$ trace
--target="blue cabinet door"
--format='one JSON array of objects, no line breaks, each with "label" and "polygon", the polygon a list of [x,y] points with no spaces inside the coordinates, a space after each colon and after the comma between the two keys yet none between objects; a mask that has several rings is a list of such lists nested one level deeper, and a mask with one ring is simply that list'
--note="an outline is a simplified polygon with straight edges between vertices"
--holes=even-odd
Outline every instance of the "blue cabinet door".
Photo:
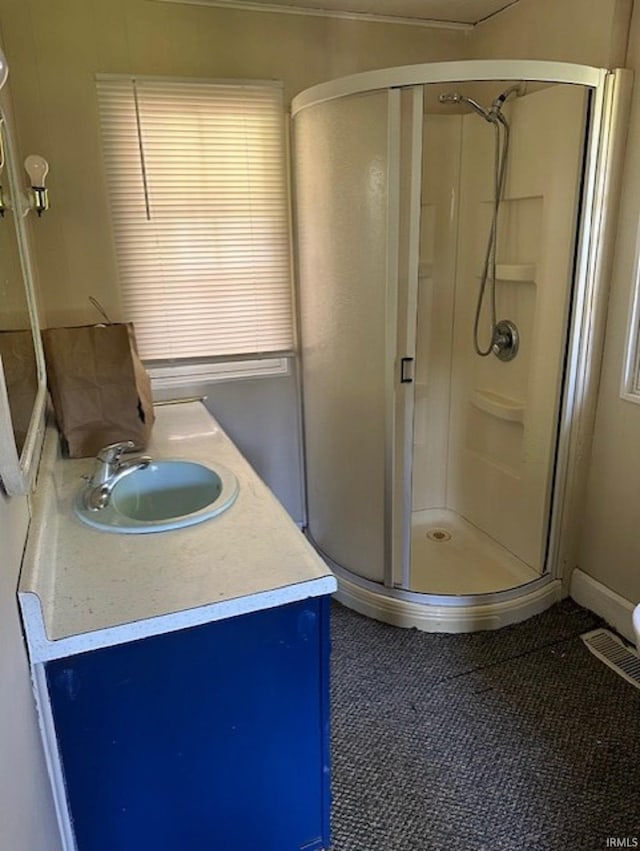
[{"label": "blue cabinet door", "polygon": [[47,680],[78,851],[312,851],[329,847],[329,707],[328,703],[329,599],[317,598],[47,663]]}]

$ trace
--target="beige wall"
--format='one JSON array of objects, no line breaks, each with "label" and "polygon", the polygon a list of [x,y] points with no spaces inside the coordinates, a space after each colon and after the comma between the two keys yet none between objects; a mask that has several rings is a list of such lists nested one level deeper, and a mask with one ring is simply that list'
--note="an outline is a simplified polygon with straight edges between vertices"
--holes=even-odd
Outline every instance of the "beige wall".
[{"label": "beige wall", "polygon": [[7,498],[0,492],[0,688],[2,696],[0,700],[0,847],[20,851],[57,851],[60,847],[51,796],[38,729],[27,658],[18,610],[16,591],[22,553],[28,525],[27,498]]},{"label": "beige wall", "polygon": [[470,53],[473,58],[531,59],[568,62],[606,67],[619,67],[624,65],[628,26],[633,0],[520,0],[516,4],[478,26],[472,36]]},{"label": "beige wall", "polygon": [[[619,218],[615,260],[612,280],[603,365],[585,513],[582,533],[579,567],[591,576],[633,603],[640,601],[640,450],[640,406],[620,399],[620,390],[626,341],[627,321],[635,270],[636,231],[640,214],[640,87],[636,78],[633,95]],[[640,74],[640,7],[636,6],[632,22],[627,66]]]},{"label": "beige wall", "polygon": [[357,71],[409,63],[475,57],[540,58],[611,65],[621,60],[626,40],[625,20],[631,0],[524,0],[478,27],[472,35],[458,31],[235,10],[135,0],[0,0],[0,23],[10,69],[21,153],[40,152],[50,161],[51,213],[37,223],[35,241],[42,286],[42,303],[46,324],[92,321],[97,317],[87,300],[90,294],[98,298],[113,317],[121,317],[109,218],[102,168],[94,83],[95,73],[132,73],[194,76],[283,79],[287,99],[312,84]]},{"label": "beige wall", "polygon": [[0,0],[0,21],[11,77],[21,151],[42,153],[50,162],[51,213],[38,222],[35,236],[45,318],[48,324],[94,320],[98,317],[88,303],[88,295],[95,295],[115,318],[120,314],[107,204],[102,172],[94,80],[96,72],[199,76],[214,78],[274,78],[284,80],[286,98],[315,83],[360,70],[417,62],[463,58],[469,42],[464,32],[269,13],[260,13],[135,0]]},{"label": "beige wall", "polygon": [[[633,98],[630,130],[622,184],[624,188],[621,204],[596,423],[579,548],[579,565],[583,571],[632,602],[640,601],[640,536],[638,532],[638,506],[640,502],[640,453],[637,448],[640,432],[640,407],[619,398],[630,295],[633,276],[636,229],[640,212],[640,86],[636,83]],[[473,35],[471,52],[477,57],[500,57],[552,59],[611,67],[624,66],[640,72],[640,9],[637,3],[632,17],[630,0],[522,0],[517,4],[479,27]]]}]

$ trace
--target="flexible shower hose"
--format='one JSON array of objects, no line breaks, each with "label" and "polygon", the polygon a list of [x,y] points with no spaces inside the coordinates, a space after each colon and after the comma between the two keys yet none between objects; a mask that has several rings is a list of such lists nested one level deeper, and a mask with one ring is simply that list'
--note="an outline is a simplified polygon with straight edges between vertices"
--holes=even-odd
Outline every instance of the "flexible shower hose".
[{"label": "flexible shower hose", "polygon": [[[492,353],[494,335],[497,322],[496,297],[496,262],[498,219],[501,201],[503,195],[509,147],[509,126],[501,111],[497,109],[493,114],[492,123],[495,129],[494,166],[494,199],[491,224],[488,238],[485,258],[477,300],[474,323],[474,345],[476,353],[484,358]],[[481,314],[488,283],[490,291],[491,319],[491,338],[488,346],[485,350],[480,346],[479,335],[479,327]]]}]

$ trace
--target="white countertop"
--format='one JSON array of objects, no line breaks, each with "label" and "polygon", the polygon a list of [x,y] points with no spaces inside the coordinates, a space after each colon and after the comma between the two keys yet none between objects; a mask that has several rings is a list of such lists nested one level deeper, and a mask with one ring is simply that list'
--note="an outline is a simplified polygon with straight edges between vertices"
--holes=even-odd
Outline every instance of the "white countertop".
[{"label": "white countertop", "polygon": [[48,428],[33,507],[33,517],[24,558],[19,593],[31,658],[34,663],[142,638],[334,592],[337,580],[282,507],[199,401],[157,407],[153,433],[147,452],[154,458],[188,459],[223,464],[234,472],[239,482],[238,499],[225,513],[197,525],[168,532],[134,535],[97,531],[82,523],[73,513],[72,501],[82,484],[81,476],[93,470],[93,459],[64,459],[60,456],[58,434],[54,427]]}]

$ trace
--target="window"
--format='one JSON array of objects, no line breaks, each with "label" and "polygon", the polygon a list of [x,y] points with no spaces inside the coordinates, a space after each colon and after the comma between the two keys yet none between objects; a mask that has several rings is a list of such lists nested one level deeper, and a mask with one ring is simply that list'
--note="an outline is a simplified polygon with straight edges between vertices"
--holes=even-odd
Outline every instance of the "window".
[{"label": "window", "polygon": [[292,350],[293,338],[289,230],[282,89],[281,84],[169,80],[99,76],[97,85],[105,166],[125,317],[134,323],[141,356],[148,361],[245,357]]}]

